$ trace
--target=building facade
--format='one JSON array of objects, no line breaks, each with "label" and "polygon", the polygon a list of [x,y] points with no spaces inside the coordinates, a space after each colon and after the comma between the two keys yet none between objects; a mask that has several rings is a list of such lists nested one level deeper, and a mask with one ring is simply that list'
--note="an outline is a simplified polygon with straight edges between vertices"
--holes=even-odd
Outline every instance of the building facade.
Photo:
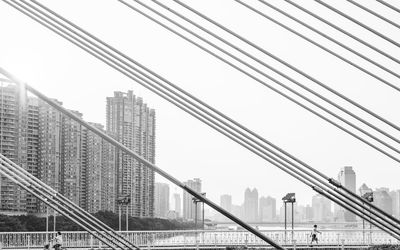
[{"label": "building facade", "polygon": [[[344,166],[340,171],[338,175],[338,180],[341,184],[354,193],[356,193],[356,176],[355,172],[351,166]],[[355,214],[354,214],[349,211],[345,210],[337,205],[335,205],[335,214],[336,220],[350,222],[356,221],[356,217]]]},{"label": "building facade", "polygon": [[[15,163],[27,170],[28,170],[28,162],[27,156],[28,144],[28,126],[27,122],[28,118],[28,100],[25,91],[19,91],[16,85],[6,83],[5,86],[3,82],[0,91],[0,132],[1,136],[0,143],[0,153]],[[4,176],[0,175],[0,210],[4,213],[15,215],[27,212],[27,192]],[[30,164],[29,169],[30,173],[36,173],[37,169]],[[31,164],[34,159],[30,156]],[[32,204],[29,205],[31,208]]]},{"label": "building facade", "polygon": [[[200,202],[196,203],[194,203],[193,199],[194,197],[185,191],[183,194],[183,218],[187,220],[191,220],[194,221],[196,217],[196,209],[197,211],[197,219],[200,220],[201,218],[201,206]],[[184,184],[199,193],[201,193],[202,189],[201,188],[201,181],[199,178],[195,178],[195,179],[184,182]],[[197,204],[197,209],[196,207]]]},{"label": "building facade", "polygon": [[254,222],[258,221],[258,192],[256,188],[255,187],[252,191],[249,187],[245,191],[243,208],[244,206],[244,220],[248,222]]},{"label": "building facade", "polygon": [[[21,90],[12,84],[1,84],[0,89],[0,152],[5,156],[60,193],[79,206],[92,213],[102,210],[106,210],[116,212],[116,200],[118,196],[118,184],[125,185],[121,190],[130,190],[135,193],[131,211],[138,211],[131,215],[143,216],[153,216],[154,182],[154,173],[137,162],[133,162],[132,176],[127,176],[131,182],[131,189],[121,173],[126,170],[119,165],[124,156],[106,141],[71,119],[63,115],[43,101],[37,98],[28,96],[25,90]],[[119,139],[129,141],[129,146],[150,161],[154,162],[155,117],[154,110],[150,110],[140,98],[135,98],[131,91],[126,95],[134,100],[127,109],[123,106],[125,116],[117,117],[127,122],[131,117],[134,124],[131,131]],[[47,207],[34,197],[9,180],[4,176],[0,176],[0,213],[15,215],[29,213],[42,215],[46,213]],[[115,133],[105,131],[101,124],[92,123],[92,125],[115,138]],[[108,121],[113,122],[118,126],[123,124],[110,116]],[[77,111],[72,111],[78,118],[83,116]],[[113,110],[112,104],[107,106],[107,110]],[[52,100],[61,105],[60,101]]]},{"label": "building facade", "polygon": [[[152,163],[155,163],[155,111],[147,106],[140,97],[135,96],[131,90],[126,93],[122,92],[114,92],[114,97],[107,97],[107,121],[106,130],[125,146]],[[139,217],[154,217],[154,172],[132,157],[124,153],[120,150],[117,150],[116,166],[117,168],[117,197],[130,196],[131,202],[128,207],[128,215]]]}]

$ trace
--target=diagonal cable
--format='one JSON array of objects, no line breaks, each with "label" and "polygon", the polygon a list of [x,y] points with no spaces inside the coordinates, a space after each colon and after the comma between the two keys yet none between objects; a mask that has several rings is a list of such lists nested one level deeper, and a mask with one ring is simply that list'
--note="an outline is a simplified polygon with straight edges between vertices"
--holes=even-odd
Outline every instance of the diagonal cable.
[{"label": "diagonal cable", "polygon": [[[95,237],[110,247],[115,250],[118,248],[125,249],[122,246],[117,244],[102,232],[97,229],[83,219],[84,217],[75,214],[71,212],[61,205],[55,203],[52,197],[46,194],[36,186],[24,179],[13,166],[6,162],[3,157],[0,160],[0,173],[19,185],[27,191],[32,194],[52,208],[73,221]],[[32,179],[33,175],[28,173],[28,179]]]},{"label": "diagonal cable", "polygon": [[[309,29],[341,47],[362,58],[372,64],[387,72],[392,75],[400,79],[400,75],[394,71],[382,65],[357,51],[342,43],[328,35],[295,17],[294,16],[264,0],[258,0],[260,2],[285,16]],[[335,25],[329,22],[322,18],[317,19],[321,21],[324,20],[323,22],[351,37],[359,42],[380,53],[387,56],[389,58],[400,64],[399,60],[380,50],[374,46],[355,36]],[[306,12],[314,17],[319,17],[319,16],[311,12],[289,0],[285,0],[285,1],[302,10]],[[395,88],[393,84],[388,86],[400,91],[399,87]]]},{"label": "diagonal cable", "polygon": [[[279,58],[275,58],[275,56],[266,51],[260,47],[251,42],[245,38],[232,31],[224,26],[220,24],[196,10],[178,0],[174,0],[174,1],[192,12],[222,29],[232,35],[247,43],[253,47],[266,54],[272,57],[277,60],[283,64],[287,65],[287,66],[291,68],[294,66],[292,66]],[[332,182],[332,179],[324,175],[321,172],[313,170],[309,165],[309,169],[323,178],[327,180]],[[333,92],[347,101],[347,97],[343,96],[339,93],[333,90],[331,91]],[[346,192],[350,192],[353,196],[359,197],[358,196],[349,190],[346,190]],[[300,71],[299,73],[304,74],[305,76],[309,76],[305,73]],[[355,103],[354,104],[356,107],[360,106],[359,104]],[[353,104],[353,100],[348,100],[349,102]],[[154,0],[153,0],[154,2],[159,3],[158,1]],[[309,77],[315,81],[319,81],[317,80]],[[296,68],[292,69],[297,72]],[[361,109],[365,108],[361,106],[360,109]],[[394,124],[393,125],[394,127],[398,127]],[[171,11],[171,8],[169,8],[169,11]],[[366,110],[367,113],[370,110]],[[382,209],[381,212],[385,212]],[[329,88],[328,86],[325,87]]]},{"label": "diagonal cable", "polygon": [[6,162],[11,165],[21,173],[19,174],[25,177],[29,176],[28,182],[32,185],[46,193],[56,201],[60,203],[63,208],[69,209],[80,215],[79,219],[85,218],[94,226],[98,228],[104,232],[110,237],[129,249],[137,249],[139,248],[124,238],[119,234],[118,234],[112,229],[108,226],[92,215],[74,203],[69,200],[61,194],[56,191],[48,185],[44,183],[34,176],[30,176],[30,173],[10,160],[6,157],[0,154],[0,159]]},{"label": "diagonal cable", "polygon": [[[229,46],[233,48],[257,62],[294,83],[298,86],[347,114],[396,142],[400,144],[400,140],[392,136],[384,131],[358,116],[320,94],[284,73],[269,65],[245,51],[207,29],[202,26],[156,0],[152,1],[172,13],[219,40]],[[385,123],[400,132],[400,127],[375,113],[336,91],[325,84],[309,75],[269,52],[226,28],[219,24],[178,0],[174,0],[174,1],[210,22],[231,34],[272,58],[281,63],[327,90],[332,93],[371,115],[375,118]]]},{"label": "diagonal cable", "polygon": [[[207,198],[195,191],[153,164],[137,154],[111,137],[105,134],[100,130],[83,121],[83,120],[45,96],[35,89],[28,85],[25,86],[29,91],[45,101],[53,107],[76,121],[104,139],[110,143],[136,159],[152,170],[158,173],[190,194],[208,205],[214,209],[238,224],[247,230],[268,243],[278,249],[284,249],[284,248],[270,239],[260,232],[217,205]],[[61,33],[57,28],[52,28],[50,23],[46,23],[46,21],[39,20],[40,16],[33,14],[27,9],[23,10],[20,3],[25,1],[14,1],[2,0],[19,11],[30,17],[59,35],[73,43],[82,49],[87,50],[85,47],[77,43],[70,38]],[[13,77],[8,73],[1,69],[0,70],[2,73],[15,82],[22,84],[20,81]],[[98,56],[88,51],[91,54],[101,60]],[[106,63],[111,66],[110,62],[104,61]]]},{"label": "diagonal cable", "polygon": [[108,63],[107,62],[107,64],[108,64]]},{"label": "diagonal cable", "polygon": [[360,26],[374,34],[387,41],[400,48],[400,43],[399,43],[385,35],[359,21],[352,17],[348,15],[336,8],[330,5],[323,1],[319,0],[313,0],[316,2],[327,8],[341,16]]},{"label": "diagonal cable", "polygon": [[346,0],[350,3],[367,12],[392,25],[399,29],[400,29],[400,25],[383,16],[367,7],[366,7],[359,3],[355,1],[351,0]]},{"label": "diagonal cable", "polygon": [[291,0],[284,0],[288,3],[300,10],[310,15],[311,16],[333,28],[349,37],[366,46],[384,56],[399,64],[400,64],[400,60],[389,54],[381,50],[372,44],[367,42],[345,30],[324,18],[305,8]]},{"label": "diagonal cable", "polygon": [[387,1],[381,0],[375,0],[378,2],[391,9],[399,13],[400,13],[400,9],[393,5],[386,2]]},{"label": "diagonal cable", "polygon": [[399,88],[388,81],[377,75],[357,64],[342,56],[328,48],[309,38],[286,25],[272,18],[266,14],[255,8],[244,2],[240,0],[233,0],[245,7],[263,17],[280,26],[290,32],[300,37],[310,43],[320,48],[328,53],[345,62],[355,68],[365,73],[379,81],[391,87],[400,91],[400,89]]},{"label": "diagonal cable", "polygon": [[[195,45],[203,50],[227,64],[274,91],[307,110],[342,130],[394,160],[400,162],[399,158],[369,142],[357,135],[340,125],[336,123],[312,109],[304,105],[293,98],[289,96],[268,84],[264,81],[256,77],[250,73],[214,53],[190,39],[184,36],[183,35],[143,12],[131,5],[121,0],[117,0],[124,4],[133,10],[155,22],[168,30],[173,33]],[[242,63],[266,77],[270,80],[276,83],[280,86],[294,93],[304,99],[338,119],[355,128],[394,151],[399,153],[398,149],[386,143],[380,139],[364,130],[349,122],[342,117],[341,117],[313,101],[296,91],[290,88],[281,82],[248,64],[242,60],[232,55],[232,57]],[[178,25],[183,29],[200,39],[202,39],[200,36],[187,29],[181,25],[174,22]],[[182,93],[182,89],[174,85],[169,82],[166,83],[172,86]],[[215,48],[219,47],[218,46],[204,39],[203,40]],[[219,50],[230,54],[224,50],[219,48]],[[263,138],[258,137],[258,139],[262,140],[265,142]],[[192,98],[194,96],[189,96]],[[186,95],[189,93],[185,93]]]}]

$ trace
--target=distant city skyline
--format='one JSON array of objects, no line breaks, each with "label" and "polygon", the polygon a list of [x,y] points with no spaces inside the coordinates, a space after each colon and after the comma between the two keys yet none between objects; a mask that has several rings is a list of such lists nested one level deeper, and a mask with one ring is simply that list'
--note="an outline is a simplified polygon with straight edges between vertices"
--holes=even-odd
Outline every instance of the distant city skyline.
[{"label": "distant city skyline", "polygon": [[[281,197],[273,197],[264,193],[259,193],[257,188],[249,187],[243,190],[242,202],[232,202],[232,194],[221,194],[220,197],[219,205],[226,210],[248,222],[282,222],[284,217],[283,211],[284,211],[283,203],[281,199],[284,195]],[[315,194],[310,201],[303,201],[299,203],[298,199],[294,205],[295,211],[295,221],[301,221],[305,222],[309,221],[322,222],[353,222],[360,219],[339,207],[327,198],[319,194]],[[359,195],[362,195],[367,192],[373,192],[374,198],[374,204],[396,217],[400,219],[400,189],[392,190],[382,187],[370,188],[364,183],[357,187],[356,180],[356,173],[351,166],[345,166],[339,169],[338,180],[339,182]],[[221,222],[230,222],[227,218],[209,210],[209,218]],[[291,222],[291,206],[287,206],[287,221]]]}]

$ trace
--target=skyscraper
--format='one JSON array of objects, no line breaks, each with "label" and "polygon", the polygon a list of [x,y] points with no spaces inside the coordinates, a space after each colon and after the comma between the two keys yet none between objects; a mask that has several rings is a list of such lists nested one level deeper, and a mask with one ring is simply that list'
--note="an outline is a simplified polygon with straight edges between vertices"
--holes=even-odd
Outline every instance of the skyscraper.
[{"label": "skyscraper", "polygon": [[[92,132],[87,131],[86,162],[86,188],[87,210],[92,213],[99,211],[116,211],[116,186],[115,147]],[[91,123],[91,125],[104,132],[104,128],[103,125],[96,123]]]},{"label": "skyscraper", "polygon": [[155,183],[155,192],[154,196],[155,200],[154,202],[155,212],[155,216],[161,218],[166,218],[169,210],[169,185],[165,183]]},{"label": "skyscraper", "polygon": [[[86,209],[87,208],[86,199],[86,163],[86,137],[87,133],[86,129],[77,122],[62,115],[61,152],[61,193],[68,199]],[[79,117],[82,117],[82,113],[75,111],[70,111]]]},{"label": "skyscraper", "polygon": [[[116,138],[121,143],[153,163],[155,162],[155,111],[147,106],[140,97],[135,96],[131,90],[126,93],[120,92],[114,92],[114,97],[107,97],[107,123],[106,130]],[[128,207],[130,216],[145,217],[152,217],[154,214],[154,172],[135,159],[119,150],[117,150],[117,157],[116,161],[117,171],[117,183],[118,189],[117,191],[118,197],[129,195],[131,198],[131,203]]]},{"label": "skyscraper", "polygon": [[[62,136],[62,116],[59,112],[43,101],[39,99],[39,153],[38,157],[39,179],[57,191],[61,193],[61,158],[62,150],[61,152]],[[44,203],[39,203],[38,213],[42,214],[46,214],[46,207]],[[56,100],[54,100],[57,104],[62,105],[62,103]]]},{"label": "skyscraper", "polygon": [[251,222],[255,222],[258,221],[258,192],[256,188],[255,188],[251,191],[249,187],[245,190],[244,201],[244,217],[245,221]]},{"label": "skyscraper", "polygon": [[[185,191],[183,194],[183,218],[187,220],[195,220],[195,215],[196,207],[194,203],[193,202],[193,196],[189,194]],[[201,193],[201,181],[199,178],[195,178],[195,179],[184,182],[185,185],[191,188],[199,193]],[[201,204],[197,202],[197,219],[201,219]]]},{"label": "skyscraper", "polygon": [[[3,86],[3,82],[1,82],[0,93],[0,132],[1,136],[0,143],[0,153],[15,163],[28,170],[27,154],[28,140],[27,130],[28,110],[27,96],[25,91],[20,91],[16,85],[12,84],[7,84],[7,86]],[[27,210],[27,192],[4,176],[0,176],[0,209],[2,213],[16,214],[25,213]],[[29,170],[32,174],[36,172],[35,166],[31,165]]]},{"label": "skyscraper", "polygon": [[[356,175],[352,167],[350,166],[344,166],[346,167],[342,168],[338,175],[338,181],[344,186],[351,191],[355,193],[356,191]],[[356,220],[356,216],[349,211],[345,210],[340,207],[339,209],[336,205],[335,210],[335,212],[339,214],[338,211],[343,211],[343,216],[344,221],[348,222],[352,222]]]}]

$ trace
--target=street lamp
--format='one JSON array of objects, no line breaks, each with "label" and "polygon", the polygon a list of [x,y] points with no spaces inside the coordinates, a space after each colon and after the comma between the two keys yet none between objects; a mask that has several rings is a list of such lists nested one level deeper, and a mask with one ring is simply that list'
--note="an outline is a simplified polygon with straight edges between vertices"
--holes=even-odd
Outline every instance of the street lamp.
[{"label": "street lamp", "polygon": [[[195,228],[197,231],[197,217],[198,219],[197,212],[197,203],[202,203],[202,228],[204,231],[204,224],[205,226],[204,220],[205,216],[204,218],[204,202],[201,200],[194,197],[193,196],[192,200],[195,205]],[[204,198],[206,195],[205,191],[204,193],[201,193],[201,194]]]},{"label": "street lamp", "polygon": [[294,231],[293,233],[294,227],[294,203],[296,202],[295,193],[287,193],[282,199],[284,203],[284,212],[285,214],[284,218],[285,236],[285,242],[286,244],[287,228],[287,207],[287,203],[291,203],[292,205],[292,240],[293,242]]},{"label": "street lamp", "polygon": [[128,233],[128,203],[129,205],[131,201],[130,196],[131,195],[126,195],[117,199],[117,203],[119,207],[119,231],[122,231],[121,226],[121,209],[122,205],[125,205],[126,209],[126,230]]},{"label": "street lamp", "polygon": [[[367,192],[362,195],[362,199],[363,198],[370,203],[372,203],[374,199],[373,196],[373,192],[371,191],[372,192]],[[363,240],[365,241],[365,232],[364,234],[365,226],[365,221],[363,218],[363,238],[364,238]],[[372,227],[371,221],[370,223],[370,239],[371,241],[371,237],[372,231],[371,233]],[[370,213],[370,222],[371,220],[371,211]],[[363,204],[364,206],[364,201]]]}]

